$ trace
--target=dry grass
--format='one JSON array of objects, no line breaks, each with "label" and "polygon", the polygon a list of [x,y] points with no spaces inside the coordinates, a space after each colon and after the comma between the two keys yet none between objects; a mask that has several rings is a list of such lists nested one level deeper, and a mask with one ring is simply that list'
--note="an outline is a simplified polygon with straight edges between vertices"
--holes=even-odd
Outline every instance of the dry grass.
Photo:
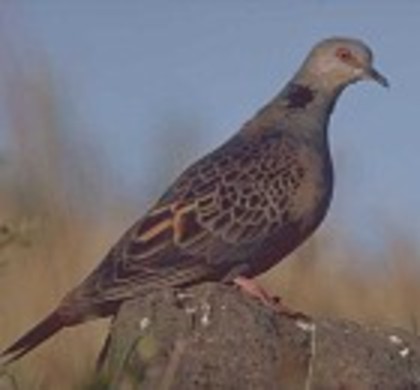
[{"label": "dry grass", "polygon": [[[51,93],[53,89],[44,73],[29,77],[18,73],[9,76],[8,98],[11,128],[11,154],[0,166],[0,346],[5,346],[52,309],[63,294],[80,280],[89,271],[128,224],[127,210],[114,208],[105,214],[108,218],[98,218],[99,213],[104,211],[103,204],[111,205],[109,199],[100,204],[98,184],[87,183],[84,176],[86,166],[93,177],[102,176],[100,163],[92,168],[92,160],[80,159],[80,150],[69,147],[61,132],[64,118],[57,115],[56,97]],[[316,315],[342,316],[367,323],[401,326],[416,332],[420,313],[418,298],[420,292],[419,251],[410,240],[393,233],[388,241],[388,246],[378,258],[350,245],[343,245],[337,249],[336,242],[345,242],[338,234],[324,231],[298,252],[293,260],[290,259],[262,278],[272,291],[281,294],[289,304]],[[13,366],[10,371],[16,382],[12,387],[20,389],[87,389],[95,358],[106,330],[107,321],[97,321],[63,332]],[[8,376],[0,380],[0,389],[5,382],[12,383]],[[86,204],[96,212],[86,213]]]},{"label": "dry grass", "polygon": [[324,231],[319,233],[294,255],[295,259],[289,259],[280,266],[263,277],[264,282],[274,291],[278,292],[291,305],[316,316],[338,316],[355,320],[362,323],[376,325],[398,326],[417,333],[417,324],[420,319],[420,306],[418,299],[420,292],[420,273],[419,262],[420,254],[410,242],[402,238],[396,242],[391,238],[384,253],[374,255],[361,249],[343,245],[337,249],[331,248],[335,242],[342,243],[346,241],[336,233],[331,235]]}]

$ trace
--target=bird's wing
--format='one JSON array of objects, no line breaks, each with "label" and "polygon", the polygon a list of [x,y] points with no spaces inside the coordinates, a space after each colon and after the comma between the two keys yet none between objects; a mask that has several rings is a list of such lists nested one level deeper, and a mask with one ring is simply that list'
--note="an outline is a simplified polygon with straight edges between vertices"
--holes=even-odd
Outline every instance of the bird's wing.
[{"label": "bird's wing", "polygon": [[133,226],[113,248],[104,260],[79,289],[81,293],[103,298],[116,299],[131,294],[130,289],[143,289],[161,284],[179,285],[208,277],[217,269],[223,268],[227,270],[237,262],[243,260],[243,254],[238,258],[242,248],[266,235],[272,225],[281,223],[283,208],[286,202],[287,193],[281,180],[281,172],[289,163],[290,145],[284,145],[277,137],[261,138],[254,142],[231,142],[201,160],[185,171],[170,189],[145,216]]}]

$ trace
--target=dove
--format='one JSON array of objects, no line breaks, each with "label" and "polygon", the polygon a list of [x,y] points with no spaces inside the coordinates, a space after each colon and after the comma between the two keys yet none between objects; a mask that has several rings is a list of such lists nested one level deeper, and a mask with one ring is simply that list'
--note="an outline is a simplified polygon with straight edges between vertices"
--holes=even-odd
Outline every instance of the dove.
[{"label": "dove", "polygon": [[388,80],[374,68],[372,50],[358,39],[334,37],[322,41],[314,46],[295,74],[280,92],[223,144],[187,168],[157,201],[121,238],[92,272],[77,286],[66,295],[49,315],[1,353],[1,361],[6,364],[24,355],[62,329],[99,317],[115,316],[124,301],[149,294],[161,288],[183,288],[207,281],[235,283],[256,296],[267,299],[264,291],[251,279],[274,266],[303,243],[316,229],[324,219],[331,201],[333,189],[333,168],[328,139],[329,120],[338,98],[346,86],[361,80],[373,80],[384,86],[388,86]]}]

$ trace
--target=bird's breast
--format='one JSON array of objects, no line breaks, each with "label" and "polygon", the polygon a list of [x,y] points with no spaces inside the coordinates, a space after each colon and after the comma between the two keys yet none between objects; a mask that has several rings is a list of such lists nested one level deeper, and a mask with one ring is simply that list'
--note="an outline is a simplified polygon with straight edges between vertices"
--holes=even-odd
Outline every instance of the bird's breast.
[{"label": "bird's breast", "polygon": [[325,215],[329,206],[332,196],[333,178],[331,161],[327,149],[324,153],[320,153],[308,147],[300,148],[297,160],[298,162],[300,175],[297,184],[293,193],[289,198],[289,203],[290,221],[296,224],[304,233],[307,229],[312,230],[321,222]]}]

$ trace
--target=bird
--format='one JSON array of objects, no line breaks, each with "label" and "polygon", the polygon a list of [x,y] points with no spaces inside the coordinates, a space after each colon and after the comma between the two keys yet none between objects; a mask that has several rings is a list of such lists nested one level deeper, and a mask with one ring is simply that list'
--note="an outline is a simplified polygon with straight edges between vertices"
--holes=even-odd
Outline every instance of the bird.
[{"label": "bird", "polygon": [[205,282],[233,283],[264,300],[267,294],[251,279],[277,264],[306,240],[317,228],[323,220],[331,202],[333,190],[333,166],[329,148],[328,131],[330,117],[338,98],[347,86],[361,80],[373,80],[386,87],[390,86],[387,79],[373,67],[373,52],[362,40],[346,37],[331,37],[314,45],[298,70],[284,88],[223,144],[187,168],[147,212],[127,230],[93,271],[76,287],[64,296],[55,309],[40,322],[0,354],[1,364],[6,365],[24,355],[64,328],[76,325],[95,318],[115,316],[123,302],[165,288],[183,288]]}]

